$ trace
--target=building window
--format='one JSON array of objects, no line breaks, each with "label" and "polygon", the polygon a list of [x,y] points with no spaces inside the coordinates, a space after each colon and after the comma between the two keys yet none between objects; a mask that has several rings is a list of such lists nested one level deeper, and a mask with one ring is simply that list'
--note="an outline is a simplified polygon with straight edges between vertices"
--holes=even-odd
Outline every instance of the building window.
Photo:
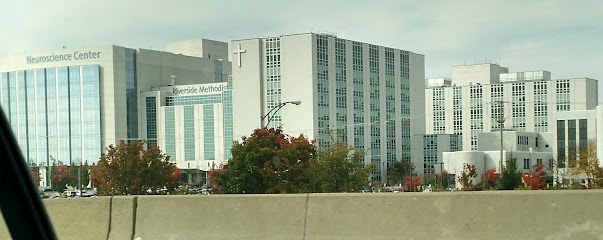
[{"label": "building window", "polygon": [[437,165],[438,161],[438,141],[437,136],[439,135],[424,135],[423,138],[423,149],[424,163],[423,161],[424,169],[424,174],[430,174],[435,172],[435,166]]},{"label": "building window", "polygon": [[524,169],[530,169],[530,159],[524,159]]},{"label": "building window", "polygon": [[537,165],[543,165],[542,160],[543,159],[537,159]]},{"label": "building window", "polygon": [[432,109],[433,113],[433,132],[436,134],[445,134],[445,104],[444,87],[434,88],[432,92],[433,94],[432,99],[433,105]]},{"label": "building window", "polygon": [[513,83],[512,86],[512,128],[518,131],[525,131],[526,123],[525,116],[526,118],[525,89],[525,83]]},{"label": "building window", "polygon": [[540,81],[538,82],[534,82],[534,127],[536,132],[548,132],[548,102],[547,98],[548,94],[547,89],[547,81]]},{"label": "building window", "polygon": [[556,105],[557,111],[570,111],[570,81],[568,80],[557,80],[556,83]]},{"label": "building window", "polygon": [[564,168],[565,166],[566,153],[565,151],[566,139],[566,135],[565,120],[557,120],[557,167],[560,168]]},{"label": "building window", "polygon": [[553,165],[554,162],[553,159],[549,159],[548,166],[550,171],[552,171],[554,166]]},{"label": "building window", "polygon": [[478,146],[477,145],[477,134],[483,132],[483,90],[481,85],[476,86],[470,86],[470,103],[471,135],[471,150],[477,150]]},{"label": "building window", "polygon": [[154,147],[157,146],[157,134],[156,107],[157,109],[156,102],[156,98],[154,97],[146,97],[146,108],[147,130],[147,146],[149,149]]},{"label": "building window", "polygon": [[203,138],[204,144],[204,160],[216,160],[215,155],[215,142],[214,115],[214,105],[203,105],[203,132],[204,140]]}]

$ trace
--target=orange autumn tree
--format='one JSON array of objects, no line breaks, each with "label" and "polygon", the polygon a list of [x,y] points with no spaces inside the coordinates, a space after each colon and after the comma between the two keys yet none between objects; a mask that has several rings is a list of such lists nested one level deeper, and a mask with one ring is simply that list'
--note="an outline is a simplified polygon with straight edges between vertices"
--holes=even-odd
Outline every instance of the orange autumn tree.
[{"label": "orange autumn tree", "polygon": [[525,185],[529,187],[533,190],[541,190],[545,189],[546,185],[542,180],[542,177],[546,175],[546,171],[542,170],[544,166],[545,165],[533,165],[533,170],[528,173],[526,173],[522,174],[522,179]]},{"label": "orange autumn tree", "polygon": [[457,181],[459,182],[461,186],[461,190],[467,191],[471,191],[474,190],[475,185],[474,187],[473,180],[477,177],[477,173],[475,165],[464,163],[463,168],[464,169],[460,172],[460,176],[457,177]]},{"label": "orange autumn tree", "polygon": [[496,187],[496,180],[497,182],[500,176],[500,173],[497,173],[495,168],[489,168],[491,169],[487,169],[483,175],[486,187],[487,188],[491,188]]},{"label": "orange autumn tree", "polygon": [[57,191],[62,192],[64,191],[68,183],[72,181],[76,178],[68,169],[68,166],[61,163],[57,164],[59,165],[53,164],[51,172],[51,178],[53,185],[54,186],[55,186]]},{"label": "orange autumn tree", "polygon": [[163,153],[156,147],[144,150],[145,141],[135,141],[128,144],[121,140],[117,146],[110,145],[106,149],[106,153],[101,155],[99,162],[93,169],[92,180],[95,185],[98,186],[100,195],[124,195],[147,194],[159,194],[162,188],[167,188],[169,192],[175,189],[180,178],[180,174],[179,170],[173,163],[169,162],[169,157]]},{"label": "orange autumn tree", "polygon": [[409,175],[403,177],[404,184],[402,185],[402,189],[400,190],[407,192],[415,191],[417,187],[421,184],[421,177],[419,176],[412,178],[412,182],[411,180],[411,176],[407,176]]},{"label": "orange autumn tree", "polygon": [[299,193],[311,191],[310,177],[306,172],[310,159],[315,157],[317,152],[315,146],[302,135],[295,137],[285,135],[281,128],[264,128],[256,129],[249,137],[243,137],[241,141],[235,141],[231,150],[232,156],[228,163],[210,171],[210,182],[215,193]]}]

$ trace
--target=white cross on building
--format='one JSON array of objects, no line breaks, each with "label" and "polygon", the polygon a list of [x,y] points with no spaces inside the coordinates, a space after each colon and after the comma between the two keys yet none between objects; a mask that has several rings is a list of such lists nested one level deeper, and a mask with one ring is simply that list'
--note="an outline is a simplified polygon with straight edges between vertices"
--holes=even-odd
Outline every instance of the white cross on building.
[{"label": "white cross on building", "polygon": [[238,44],[238,50],[233,51],[233,54],[237,54],[238,56],[238,66],[241,67],[241,54],[246,52],[246,50],[242,50],[241,48],[241,44]]}]

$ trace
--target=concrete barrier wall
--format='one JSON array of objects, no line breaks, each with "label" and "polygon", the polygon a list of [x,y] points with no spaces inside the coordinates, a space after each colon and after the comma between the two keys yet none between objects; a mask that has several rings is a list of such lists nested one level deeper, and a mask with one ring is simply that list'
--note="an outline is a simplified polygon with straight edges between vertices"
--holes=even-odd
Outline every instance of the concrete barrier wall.
[{"label": "concrete barrier wall", "polygon": [[303,239],[307,194],[297,195],[223,195],[201,196],[139,196],[136,220],[135,237],[140,237],[144,240],[165,239]]},{"label": "concrete barrier wall", "polygon": [[[567,191],[503,191],[438,193],[340,194],[254,195],[170,196],[109,197],[89,199],[60,199],[44,201],[52,220],[59,239],[130,239],[139,237],[143,240],[156,239],[603,239],[603,190]],[[0,223],[0,239],[10,239],[3,223]]]},{"label": "concrete barrier wall", "polygon": [[[111,208],[111,197],[101,197],[99,198],[65,199],[49,199],[42,201],[46,209],[54,228],[58,238],[62,240],[90,239],[91,240],[101,239],[106,240],[109,232]],[[12,239],[2,217],[0,225],[0,239]]]}]

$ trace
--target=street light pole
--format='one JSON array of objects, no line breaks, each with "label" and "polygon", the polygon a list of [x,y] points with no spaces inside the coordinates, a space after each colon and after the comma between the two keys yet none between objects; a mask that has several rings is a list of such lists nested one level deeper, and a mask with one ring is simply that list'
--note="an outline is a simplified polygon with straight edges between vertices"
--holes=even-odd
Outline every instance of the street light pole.
[{"label": "street light pole", "polygon": [[[303,102],[299,101],[288,101],[286,102],[280,103],[280,104],[272,108],[268,113],[261,117],[260,118],[261,127],[267,127],[272,119],[273,119],[275,114],[283,107],[288,104],[300,105]],[[266,124],[263,123],[266,118],[268,118],[268,120]],[[272,113],[272,116],[269,115]]]}]

